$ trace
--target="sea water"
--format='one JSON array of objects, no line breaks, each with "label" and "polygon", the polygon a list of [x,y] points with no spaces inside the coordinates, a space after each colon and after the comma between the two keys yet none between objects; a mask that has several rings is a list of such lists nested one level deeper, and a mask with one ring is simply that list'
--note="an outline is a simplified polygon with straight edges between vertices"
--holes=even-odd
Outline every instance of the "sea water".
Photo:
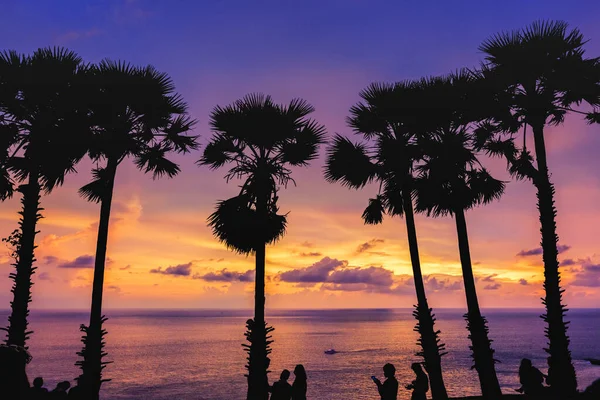
[{"label": "sea water", "polygon": [[[251,311],[191,310],[182,311],[130,310],[107,310],[107,360],[114,361],[105,368],[105,377],[112,379],[102,386],[102,399],[163,399],[232,400],[245,398],[246,388],[245,370],[246,354],[243,350],[245,321],[253,315]],[[389,361],[395,365],[400,386],[400,399],[408,399],[411,393],[403,388],[414,378],[409,364],[420,359],[415,356],[417,335],[413,330],[415,322],[410,309],[363,309],[353,310],[267,311],[267,321],[274,327],[270,381],[276,380],[284,368],[292,370],[296,364],[304,364],[308,375],[308,398],[323,400],[374,399],[378,398],[371,376],[376,375],[383,380],[382,366]],[[29,345],[33,359],[28,368],[28,378],[43,377],[47,387],[52,388],[61,380],[72,380],[81,373],[75,365],[77,351],[81,349],[79,326],[89,318],[85,312],[32,312],[30,327],[34,330]],[[483,311],[489,321],[490,333],[499,363],[495,366],[504,393],[514,393],[519,386],[517,372],[521,358],[530,358],[537,367],[546,372],[544,324],[539,317],[541,310],[494,310]],[[480,394],[477,372],[471,369],[472,362],[462,310],[436,309],[437,318],[436,327],[442,331],[440,336],[448,352],[443,358],[444,378],[450,396]],[[571,348],[580,388],[584,388],[600,376],[600,367],[592,365],[583,358],[600,358],[600,309],[579,309],[569,311]],[[323,354],[330,347],[340,352],[333,355]],[[5,321],[9,312],[1,311],[0,321]]]}]

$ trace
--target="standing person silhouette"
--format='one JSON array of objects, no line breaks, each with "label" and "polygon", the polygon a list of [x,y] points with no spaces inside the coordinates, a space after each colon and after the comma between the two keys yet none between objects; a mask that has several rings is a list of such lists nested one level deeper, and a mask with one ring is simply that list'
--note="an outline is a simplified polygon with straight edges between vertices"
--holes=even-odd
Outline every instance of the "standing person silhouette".
[{"label": "standing person silhouette", "polygon": [[271,400],[290,400],[292,396],[292,386],[288,382],[290,375],[290,370],[284,369],[280,376],[280,380],[273,383],[271,390]]},{"label": "standing person silhouette", "polygon": [[307,390],[307,375],[304,366],[300,364],[297,364],[294,370],[295,379],[292,385],[292,400],[306,400]]},{"label": "standing person silhouette", "polygon": [[380,394],[381,400],[397,400],[398,390],[398,382],[395,376],[396,369],[393,364],[386,363],[383,368],[384,375],[386,379],[383,385],[380,380],[374,377],[371,377],[377,386],[379,394]]},{"label": "standing person silhouette", "polygon": [[426,374],[419,363],[413,363],[410,368],[416,373],[416,378],[411,384],[404,386],[409,390],[413,390],[411,397],[411,400],[426,400],[426,393],[429,389],[429,383],[428,378]]}]

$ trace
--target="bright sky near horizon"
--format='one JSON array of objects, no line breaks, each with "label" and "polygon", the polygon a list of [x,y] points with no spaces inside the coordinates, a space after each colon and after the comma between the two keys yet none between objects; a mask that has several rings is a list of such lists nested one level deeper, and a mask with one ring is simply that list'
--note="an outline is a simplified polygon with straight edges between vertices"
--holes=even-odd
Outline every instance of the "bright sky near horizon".
[{"label": "bright sky near horizon", "polygon": [[[215,105],[225,105],[253,91],[271,94],[278,103],[297,97],[304,98],[317,108],[314,117],[332,133],[351,134],[344,122],[349,108],[358,101],[358,92],[372,81],[399,81],[476,65],[482,58],[476,47],[495,32],[519,28],[538,19],[562,19],[584,31],[589,56],[600,56],[600,2],[587,0],[567,5],[564,1],[535,0],[402,2],[373,0],[269,1],[213,0],[172,2],[143,0],[75,1],[58,2],[3,0],[0,48],[29,53],[39,47],[58,45],[72,48],[90,63],[106,58],[125,60],[138,65],[151,64],[170,75],[199,123],[195,131],[203,145],[209,140],[208,114]],[[224,182],[225,170],[212,171],[193,165],[201,153],[178,158],[183,172],[175,178],[153,181],[126,162],[118,172],[111,223],[105,291],[105,308],[251,308],[252,300],[253,258],[233,254],[214,238],[205,223],[217,200],[235,195],[238,185]],[[309,168],[294,170],[297,186],[281,190],[280,211],[290,212],[288,233],[282,241],[267,249],[267,308],[411,307],[414,297],[404,220],[387,218],[381,226],[364,226],[360,215],[377,188],[368,187],[358,193],[326,182],[322,179],[323,153]],[[548,159],[557,192],[558,228],[567,304],[571,307],[592,307],[600,305],[600,157],[600,126],[588,126],[577,116],[570,116],[564,126],[547,130]],[[498,203],[466,213],[479,298],[483,307],[541,307],[543,273],[535,192],[528,182],[509,182],[505,196]],[[76,190],[90,178],[90,162],[82,162],[62,187],[42,200],[44,219],[40,221],[32,308],[89,308],[93,261],[99,207],[78,197]],[[417,228],[428,297],[432,307],[465,307],[454,222],[449,218],[434,219],[418,216]],[[8,249],[0,248],[0,308],[9,308],[11,282]],[[17,226],[19,197],[0,205],[0,236],[5,237]],[[484,160],[496,176],[509,180],[501,160]]]}]

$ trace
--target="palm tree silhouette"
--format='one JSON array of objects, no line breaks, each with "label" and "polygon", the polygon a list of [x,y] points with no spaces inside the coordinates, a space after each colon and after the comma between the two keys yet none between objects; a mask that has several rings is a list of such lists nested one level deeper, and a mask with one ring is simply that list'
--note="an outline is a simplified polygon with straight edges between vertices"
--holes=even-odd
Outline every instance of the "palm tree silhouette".
[{"label": "palm tree silhouette", "polygon": [[[489,140],[484,145],[489,154],[503,156],[508,160],[510,172],[518,178],[530,180],[537,189],[538,207],[540,217],[544,268],[544,281],[546,313],[542,317],[547,324],[546,335],[549,339],[548,348],[549,382],[559,396],[566,398],[575,394],[577,389],[576,375],[572,362],[567,331],[567,324],[564,320],[566,309],[562,302],[562,292],[560,281],[554,199],[555,189],[550,180],[545,144],[545,126],[562,124],[567,114],[573,112],[582,113],[571,108],[584,102],[593,106],[600,106],[600,63],[598,58],[586,58],[583,46],[586,42],[578,29],[570,30],[564,21],[535,22],[520,31],[500,33],[485,41],[479,48],[486,56],[482,72],[504,97],[501,101],[510,109],[511,115],[506,118],[494,118],[495,122],[506,125],[499,130],[497,124],[488,125],[488,129],[482,131],[482,137],[487,135]],[[537,167],[533,165],[533,158],[526,146],[526,130],[529,125],[533,133],[535,156]],[[514,131],[523,127],[523,146],[519,148],[515,142]],[[586,117],[590,123],[597,119],[599,113],[589,113]]]},{"label": "palm tree silhouette", "polygon": [[41,218],[40,198],[42,193],[48,194],[57,186],[62,184],[67,173],[75,171],[74,166],[86,153],[85,145],[89,124],[83,86],[89,69],[75,53],[63,48],[40,48],[28,57],[12,51],[0,53],[0,124],[2,131],[0,198],[4,200],[13,194],[13,184],[18,183],[17,191],[22,194],[19,227],[7,240],[13,245],[16,272],[9,275],[14,282],[12,289],[13,296],[8,328],[3,328],[7,333],[6,344],[27,348],[26,343],[32,332],[28,330],[29,305],[31,298],[32,276],[37,268],[33,265],[36,260],[34,254],[37,221]]},{"label": "palm tree silhouette", "polygon": [[270,96],[261,94],[250,94],[225,107],[216,106],[209,119],[214,134],[198,163],[216,169],[228,164],[232,164],[226,176],[226,182],[234,178],[243,179],[243,184],[238,195],[218,203],[216,210],[208,219],[214,235],[229,248],[241,254],[255,253],[256,270],[255,275],[255,302],[254,319],[247,321],[247,338],[251,345],[244,345],[248,353],[248,399],[264,399],[268,397],[267,377],[269,346],[271,342],[269,334],[273,329],[266,324],[264,315],[265,299],[265,261],[266,245],[274,243],[284,235],[287,221],[286,215],[278,215],[277,193],[279,188],[293,181],[290,167],[305,166],[316,157],[319,145],[324,142],[325,128],[308,117],[315,109],[304,100],[295,99],[286,105],[275,104]]},{"label": "palm tree silhouette", "polygon": [[104,166],[93,169],[94,180],[80,189],[80,195],[90,201],[100,203],[100,214],[95,261],[91,309],[89,326],[82,325],[84,348],[78,353],[83,359],[77,362],[83,371],[78,379],[80,385],[86,393],[86,398],[97,399],[102,381],[102,372],[107,362],[101,360],[106,356],[104,338],[106,331],[101,327],[107,318],[102,315],[102,298],[110,214],[117,168],[126,158],[133,158],[137,167],[145,173],[152,173],[154,179],[164,176],[173,177],[180,171],[179,166],[165,157],[169,152],[184,153],[197,148],[196,137],[185,135],[192,127],[195,122],[187,116],[187,105],[175,91],[174,83],[167,74],[159,72],[153,67],[138,68],[126,63],[104,60],[94,68],[90,85],[95,92],[91,107],[94,132],[89,144],[89,156],[98,164],[104,161]]},{"label": "palm tree silhouette", "polygon": [[502,396],[494,365],[494,354],[488,334],[487,322],[481,313],[478,302],[470,254],[465,211],[479,205],[486,204],[501,197],[504,191],[504,183],[491,177],[487,170],[481,166],[475,154],[475,140],[470,128],[474,128],[478,113],[477,108],[478,97],[469,91],[477,89],[477,82],[470,73],[463,71],[448,76],[423,79],[420,84],[428,92],[429,104],[429,127],[419,135],[418,143],[424,154],[424,160],[416,168],[419,177],[415,180],[416,196],[416,211],[435,217],[449,215],[454,216],[457,230],[460,258],[468,310],[466,317],[474,360],[474,368],[478,371],[483,398],[495,399]]},{"label": "palm tree silhouette", "polygon": [[441,361],[444,349],[438,337],[439,332],[434,329],[434,317],[428,304],[421,270],[413,208],[413,170],[415,165],[422,157],[422,152],[416,141],[416,133],[422,123],[422,114],[419,109],[422,91],[415,84],[408,82],[393,84],[373,84],[359,94],[364,101],[351,108],[348,123],[356,133],[362,135],[368,144],[355,144],[343,136],[337,135],[329,149],[325,171],[325,178],[331,182],[337,182],[354,189],[361,189],[371,181],[379,181],[379,192],[376,197],[371,199],[362,216],[366,224],[377,224],[382,222],[384,214],[404,216],[405,220],[417,299],[417,304],[413,313],[418,322],[415,329],[420,335],[418,342],[422,349],[416,354],[425,358],[425,365],[429,374],[433,399],[447,399],[447,393],[442,376]]}]

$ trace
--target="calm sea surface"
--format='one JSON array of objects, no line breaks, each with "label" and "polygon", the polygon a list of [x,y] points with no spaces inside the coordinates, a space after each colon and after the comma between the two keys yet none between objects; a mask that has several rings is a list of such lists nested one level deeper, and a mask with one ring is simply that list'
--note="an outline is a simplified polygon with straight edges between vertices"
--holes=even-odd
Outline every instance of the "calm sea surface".
[{"label": "calm sea surface", "polygon": [[[108,311],[108,358],[115,362],[106,368],[106,377],[113,380],[103,385],[102,399],[176,399],[228,400],[244,398],[246,384],[244,376],[245,354],[242,349],[244,322],[252,313],[245,311]],[[416,335],[413,331],[414,321],[410,309],[378,310],[268,311],[268,322],[275,327],[270,380],[275,380],[283,368],[291,369],[300,362],[307,368],[309,380],[309,398],[338,400],[347,399],[378,399],[377,393],[370,379],[371,375],[382,376],[381,368],[387,361],[395,364],[401,386],[400,399],[411,397],[402,385],[411,381],[410,363],[419,359],[414,356]],[[30,327],[35,331],[30,342],[30,350],[34,358],[28,368],[29,377],[43,376],[47,387],[53,387],[59,380],[71,380],[80,373],[74,365],[80,345],[78,326],[88,318],[85,312],[33,312]],[[538,316],[540,311],[522,310],[487,310],[493,346],[501,363],[496,365],[503,392],[510,393],[518,386],[517,371],[520,358],[527,357],[545,372],[543,323]],[[472,369],[467,336],[461,310],[437,310],[438,325],[449,354],[443,358],[444,377],[450,395],[479,395],[477,373]],[[582,358],[600,358],[600,310],[570,310],[572,351],[581,389],[600,376],[600,367],[591,365]],[[322,351],[333,347],[341,353],[326,356]],[[7,311],[1,311],[0,321],[6,321]]]}]

